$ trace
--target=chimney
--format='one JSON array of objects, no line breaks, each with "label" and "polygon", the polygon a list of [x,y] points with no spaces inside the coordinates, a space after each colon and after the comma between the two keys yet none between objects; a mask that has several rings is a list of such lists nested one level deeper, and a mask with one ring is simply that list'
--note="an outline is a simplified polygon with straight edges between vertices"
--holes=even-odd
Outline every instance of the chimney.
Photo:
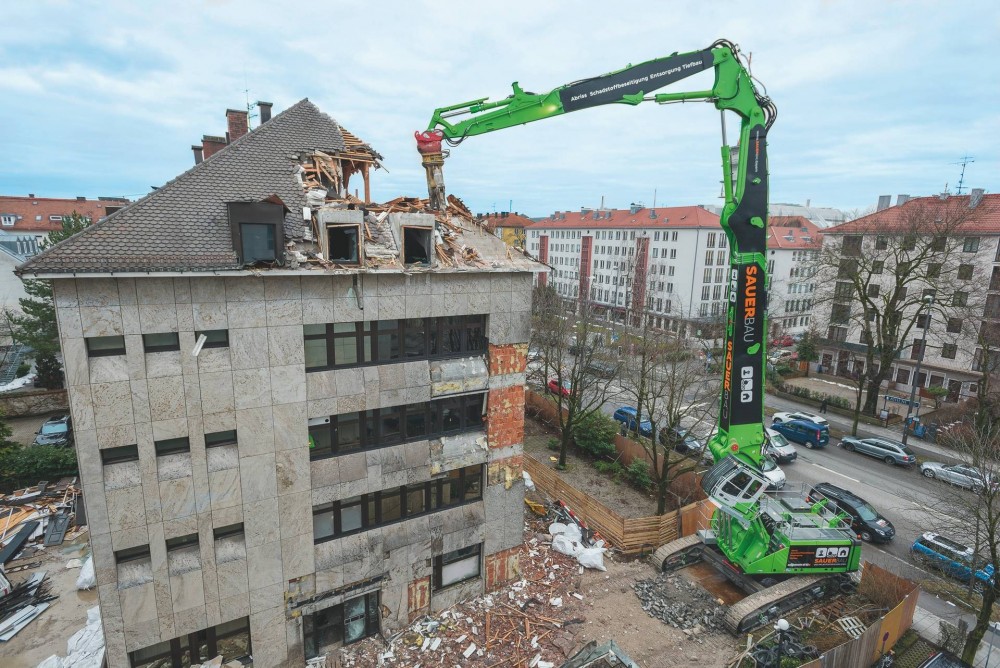
[{"label": "chimney", "polygon": [[272,109],[272,102],[257,101],[257,105],[259,112],[259,120],[261,125],[265,123],[271,119]]},{"label": "chimney", "polygon": [[35,198],[35,194],[30,192],[28,197],[31,199],[33,199]]},{"label": "chimney", "polygon": [[630,215],[634,215],[642,208],[642,204],[632,203],[630,205]]},{"label": "chimney", "polygon": [[877,211],[883,211],[891,206],[891,195],[881,195],[878,199]]},{"label": "chimney", "polygon": [[204,157],[203,154],[203,147],[200,145],[192,145],[191,148],[193,152],[194,156],[194,160],[196,165],[201,163]]},{"label": "chimney", "polygon": [[207,159],[219,151],[226,147],[227,143],[225,137],[203,135],[203,159]]},{"label": "chimney", "polygon": [[248,133],[248,116],[246,111],[226,109],[227,125],[227,133],[228,143],[233,143]]},{"label": "chimney", "polygon": [[976,208],[980,204],[985,193],[985,190],[981,188],[973,188],[970,193],[969,208]]},{"label": "chimney", "polygon": [[652,219],[656,219],[657,215],[655,209],[651,209],[650,212],[649,217]]},{"label": "chimney", "polygon": [[898,194],[897,197],[896,206],[900,206],[904,204],[909,200],[910,196],[907,194]]},{"label": "chimney", "polygon": [[81,202],[85,202],[86,200],[87,199],[83,196],[77,196],[76,199],[76,201]]}]

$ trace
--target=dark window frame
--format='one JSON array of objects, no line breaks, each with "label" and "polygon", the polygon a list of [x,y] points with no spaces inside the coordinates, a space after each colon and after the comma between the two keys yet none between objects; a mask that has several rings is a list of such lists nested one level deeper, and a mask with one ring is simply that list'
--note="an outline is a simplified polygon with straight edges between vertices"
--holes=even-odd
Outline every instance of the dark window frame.
[{"label": "dark window frame", "polygon": [[190,438],[185,436],[176,438],[154,441],[154,447],[157,457],[164,456],[186,452],[190,452]]},{"label": "dark window frame", "polygon": [[[306,366],[306,373],[311,372],[431,359],[443,359],[485,353],[487,349],[486,329],[487,314],[372,321],[358,321],[351,323],[328,323],[303,326],[303,341],[325,341],[326,365]],[[336,341],[354,338],[352,360],[337,364]],[[415,342],[422,339],[422,353],[408,354],[410,342]],[[306,327],[323,327],[323,333],[306,333]],[[390,354],[386,357],[380,344],[388,340]],[[353,331],[335,331],[339,327],[345,330],[347,325],[353,325]]]},{"label": "dark window frame", "polygon": [[133,461],[139,461],[139,457],[137,444],[101,449],[100,453],[103,465],[108,465]]},{"label": "dark window frame", "polygon": [[192,533],[168,539],[165,540],[166,550],[168,552],[185,548],[199,545],[199,537],[198,533]]},{"label": "dark window frame", "polygon": [[[303,645],[306,659],[313,658],[318,655],[321,648],[317,643],[317,634],[333,632],[332,644],[340,643],[343,647],[378,634],[380,617],[379,613],[380,603],[380,590],[374,590],[351,598],[313,613],[302,616]],[[345,614],[345,605],[364,598],[364,609],[365,629],[362,635],[350,641],[346,640],[348,621]],[[322,615],[330,620],[326,626],[316,627],[316,618]],[[325,648],[329,645],[321,645]]]},{"label": "dark window frame", "polygon": [[213,432],[204,434],[205,446],[207,448],[236,444],[238,443],[238,434],[236,429],[231,430],[225,430],[217,432]]},{"label": "dark window frame", "polygon": [[[362,234],[361,225],[357,223],[328,223],[326,227],[328,259],[331,263],[347,266],[358,266],[361,264],[362,252]],[[333,241],[331,237],[331,233],[336,233],[345,235],[349,235],[353,234],[354,259],[344,258],[334,258]],[[345,237],[349,243],[350,238]]]},{"label": "dark window frame", "polygon": [[[120,356],[126,354],[125,340],[124,336],[117,336],[85,337],[88,357]],[[91,346],[91,341],[104,340],[110,340],[115,339],[120,340],[120,346],[112,348],[99,348],[95,350]]]},{"label": "dark window frame", "polygon": [[[215,330],[203,330],[194,332],[196,342],[201,335],[206,335],[206,342],[203,344],[202,349],[229,347],[230,343],[229,342],[228,329],[219,329]],[[222,333],[224,340],[221,341],[212,339],[210,335],[217,337],[220,332]]]},{"label": "dark window frame", "polygon": [[[128,653],[130,666],[143,667],[159,663],[165,658],[169,658],[171,668],[182,668],[191,664],[192,660],[200,663],[220,654],[219,641],[242,634],[246,635],[246,651],[242,654],[223,656],[226,662],[252,655],[253,649],[250,628],[249,617],[244,617],[211,627],[155,644],[143,649]],[[136,655],[147,652],[154,648],[161,648],[158,653],[140,658]],[[227,631],[219,631],[225,626],[241,623],[242,625]],[[205,647],[204,657],[201,654],[201,646]],[[192,657],[192,650],[199,654]]]},{"label": "dark window frame", "polygon": [[146,558],[150,558],[150,552],[149,545],[147,544],[130,548],[114,551],[115,563],[119,564]]},{"label": "dark window frame", "polygon": [[957,353],[957,344],[953,343],[943,343],[941,351],[941,357],[945,359],[956,359]]},{"label": "dark window frame", "polygon": [[[314,545],[377,528],[388,526],[417,517],[464,505],[481,501],[485,484],[485,474],[484,465],[472,465],[463,468],[450,470],[440,477],[419,483],[410,484],[330,502],[313,508],[314,528],[317,516],[329,515],[329,532],[317,538],[314,530]],[[353,508],[359,505],[361,510],[360,527],[344,530],[342,510],[346,507]],[[398,499],[400,511],[399,517],[389,520],[383,520],[383,502],[394,497]],[[409,496],[423,490],[423,504],[419,511],[414,512],[409,509]],[[446,486],[449,494],[445,496]]]},{"label": "dark window frame", "polygon": [[245,534],[245,527],[243,522],[239,523],[213,528],[213,534],[214,540],[218,540],[229,537]]},{"label": "dark window frame", "polygon": [[[426,402],[386,407],[329,416],[329,421],[309,426],[310,457],[312,461],[443,436],[482,430],[484,426],[483,403],[487,393],[478,392],[441,398]],[[341,444],[341,423],[357,423],[357,440],[352,439]],[[390,431],[386,428],[387,418],[398,423],[398,429]],[[457,425],[445,424],[446,415],[457,418]],[[423,430],[410,432],[410,428],[419,422],[423,423]]]},{"label": "dark window frame", "polygon": [[[284,221],[286,208],[281,204],[270,202],[227,202],[227,210],[233,245],[241,265],[270,264],[282,265],[285,259],[284,236]],[[274,242],[274,260],[260,260],[252,262],[246,262],[244,250],[244,230],[243,225],[264,225],[272,227],[272,231]]]},{"label": "dark window frame", "polygon": [[[440,591],[472,580],[481,578],[483,573],[483,543],[478,543],[454,551],[435,556],[433,562],[432,587],[433,591]],[[447,584],[442,583],[444,566],[460,561],[469,560],[472,556],[476,556],[478,561],[478,569],[476,574]]]},{"label": "dark window frame", "polygon": [[[147,333],[142,335],[143,347],[145,353],[169,352],[180,350],[179,334],[176,332],[158,332],[156,333]],[[172,336],[172,342],[151,345],[147,343],[149,337],[155,336]]]}]

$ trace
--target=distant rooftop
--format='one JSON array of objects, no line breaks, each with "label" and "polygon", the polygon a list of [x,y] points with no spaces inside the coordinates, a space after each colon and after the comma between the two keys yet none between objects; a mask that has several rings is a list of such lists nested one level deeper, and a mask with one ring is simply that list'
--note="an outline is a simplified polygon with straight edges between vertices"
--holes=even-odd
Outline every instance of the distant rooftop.
[{"label": "distant rooftop", "polygon": [[538,219],[531,228],[545,229],[586,228],[606,229],[627,228],[707,228],[718,229],[720,224],[718,215],[698,206],[666,207],[647,208],[636,204],[628,209],[583,209],[579,211],[555,212],[546,218]]}]

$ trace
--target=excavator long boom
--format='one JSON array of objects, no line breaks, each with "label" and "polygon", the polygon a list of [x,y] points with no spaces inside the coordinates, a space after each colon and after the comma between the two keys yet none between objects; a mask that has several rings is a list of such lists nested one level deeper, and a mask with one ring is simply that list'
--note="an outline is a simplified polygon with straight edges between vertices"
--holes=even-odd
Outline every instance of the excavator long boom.
[{"label": "excavator long boom", "polygon": [[[719,111],[734,111],[740,118],[739,152],[734,176],[730,149],[724,135],[721,153],[725,203],[720,221],[730,243],[730,260],[723,385],[717,434],[708,445],[717,462],[731,454],[744,467],[759,472],[764,435],[763,406],[765,360],[766,262],[765,256],[768,189],[766,134],[777,113],[772,103],[756,89],[735,45],[721,39],[707,49],[658,58],[600,76],[569,83],[544,94],[527,93],[515,81],[512,95],[500,101],[479,98],[435,110],[426,131],[414,133],[427,175],[432,208],[445,209],[442,140],[454,146],[470,137],[605,104],[637,105],[644,102],[668,103],[701,100],[713,103]],[[714,69],[714,84],[710,90],[651,94],[656,90],[708,69]],[[752,501],[747,498],[745,503],[737,503],[737,512],[751,512]]]}]

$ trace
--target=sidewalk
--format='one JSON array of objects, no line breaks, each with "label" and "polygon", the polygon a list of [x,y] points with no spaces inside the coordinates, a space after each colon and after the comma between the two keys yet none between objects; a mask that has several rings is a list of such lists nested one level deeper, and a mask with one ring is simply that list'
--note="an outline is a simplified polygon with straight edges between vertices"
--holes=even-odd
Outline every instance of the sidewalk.
[{"label": "sidewalk", "polygon": [[[914,611],[913,622],[911,628],[923,638],[935,644],[940,646],[941,635],[940,630],[941,618],[918,605]],[[974,664],[975,668],[987,668],[991,666],[1000,667],[1000,638],[996,637],[995,632],[987,632],[978,650]],[[992,646],[989,640],[993,639]]]}]

